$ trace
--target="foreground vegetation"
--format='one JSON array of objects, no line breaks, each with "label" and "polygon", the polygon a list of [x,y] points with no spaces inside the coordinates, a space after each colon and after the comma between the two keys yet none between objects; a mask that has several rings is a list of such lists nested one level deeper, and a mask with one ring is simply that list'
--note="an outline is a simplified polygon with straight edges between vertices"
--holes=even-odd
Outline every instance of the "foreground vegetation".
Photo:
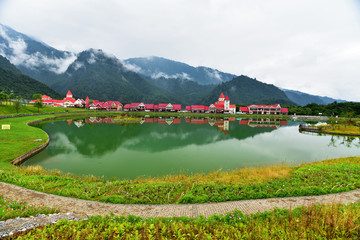
[{"label": "foreground vegetation", "polygon": [[212,216],[208,218],[203,217],[193,218],[184,217],[162,218],[142,218],[133,216],[123,217],[108,216],[104,217],[92,217],[88,220],[78,221],[79,222],[62,220],[55,224],[33,229],[27,232],[18,233],[12,237],[8,237],[8,239],[16,238],[21,239],[341,239],[359,239],[360,235],[360,203],[353,203],[349,205],[334,204],[322,205],[315,205],[308,207],[299,207],[295,209],[277,209],[264,213],[250,214],[246,215],[239,211],[235,211],[222,216]]},{"label": "foreground vegetation", "polygon": [[5,198],[0,192],[0,221],[3,221],[9,219],[13,219],[17,217],[25,217],[34,216],[38,214],[47,214],[56,213],[59,211],[51,209],[47,207],[42,204],[39,206],[28,204],[25,202],[12,201],[9,199]]},{"label": "foreground vegetation", "polygon": [[39,167],[26,167],[4,170],[0,174],[0,181],[13,184],[27,188],[54,194],[82,199],[113,203],[152,204],[198,203],[232,201],[236,200],[299,196],[317,195],[342,192],[360,188],[360,157],[352,157],[325,161],[320,163],[306,164],[296,167],[287,166],[267,167],[260,169],[242,169],[231,172],[217,172],[207,175],[198,174],[191,176],[182,175],[157,178],[130,180],[120,180],[114,179],[110,180],[88,176],[89,177],[78,177],[67,174],[63,174],[58,171],[47,171]]}]

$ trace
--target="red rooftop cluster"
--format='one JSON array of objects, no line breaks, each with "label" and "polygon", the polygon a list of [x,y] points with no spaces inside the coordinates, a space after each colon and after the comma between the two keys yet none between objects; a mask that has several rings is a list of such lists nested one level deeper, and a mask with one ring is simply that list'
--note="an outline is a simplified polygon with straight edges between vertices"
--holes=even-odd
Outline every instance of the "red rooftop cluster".
[{"label": "red rooftop cluster", "polygon": [[[138,103],[131,103],[123,105],[118,101],[110,101],[102,102],[98,100],[90,100],[88,96],[85,100],[73,98],[71,91],[69,90],[64,99],[60,100],[53,99],[46,95],[42,95],[42,100],[45,105],[60,107],[75,107],[92,109],[114,111],[134,111],[157,112],[181,112],[204,113],[212,113],[245,114],[268,115],[288,115],[288,108],[281,108],[280,104],[270,105],[250,105],[246,107],[240,107],[238,112],[236,112],[236,105],[230,103],[230,98],[226,94],[226,98],[222,92],[217,101],[209,106],[201,105],[193,105],[187,106],[183,110],[181,104],[163,103],[156,104]],[[34,100],[33,103],[39,100]]]}]

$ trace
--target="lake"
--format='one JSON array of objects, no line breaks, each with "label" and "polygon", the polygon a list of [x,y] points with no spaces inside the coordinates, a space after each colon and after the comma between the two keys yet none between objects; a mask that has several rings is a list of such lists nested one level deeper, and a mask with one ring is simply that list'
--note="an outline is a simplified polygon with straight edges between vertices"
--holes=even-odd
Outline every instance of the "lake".
[{"label": "lake", "polygon": [[67,120],[42,123],[36,125],[48,133],[51,142],[46,149],[26,161],[23,165],[39,165],[47,169],[56,169],[78,175],[89,175],[133,179],[140,176],[160,176],[182,172],[190,173],[215,171],[220,169],[229,170],[239,168],[271,165],[284,163],[291,164],[297,164],[334,158],[360,155],[360,138],[342,137],[326,135],[299,133],[298,126],[302,122],[264,119],[240,119],[230,118],[225,120],[221,119],[182,118],[144,118],[129,122],[124,122],[117,118],[108,117],[106,118],[92,117],[87,119]]}]

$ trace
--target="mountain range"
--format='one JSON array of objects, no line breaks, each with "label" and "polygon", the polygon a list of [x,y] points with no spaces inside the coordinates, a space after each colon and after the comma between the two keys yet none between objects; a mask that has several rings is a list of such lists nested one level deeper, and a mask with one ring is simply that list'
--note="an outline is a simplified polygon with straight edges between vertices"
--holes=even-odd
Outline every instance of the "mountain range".
[{"label": "mountain range", "polygon": [[19,70],[5,58],[0,55],[0,92],[4,91],[9,94],[9,93],[13,93],[17,96],[22,96],[23,98],[30,99],[35,94],[40,93],[45,94],[54,98],[62,98],[62,95],[61,95],[46,85],[26,75],[22,74],[20,70]]},{"label": "mountain range", "polygon": [[[0,55],[6,58],[22,73],[43,83],[61,94],[65,94],[70,89],[76,97],[84,98],[88,95],[91,99],[108,100],[119,100],[124,103],[133,102],[146,102],[151,103],[168,102],[186,104],[206,104],[213,103],[222,91],[230,96],[231,103],[245,105],[253,103],[260,104],[269,104],[278,103],[288,105],[302,105],[313,102],[324,104],[335,99],[311,95],[289,90],[282,90],[277,87],[246,76],[238,76],[207,67],[194,67],[187,64],[159,57],[133,58],[123,60],[97,49],[90,49],[77,53],[58,50],[42,42],[18,32],[6,26],[0,24]],[[12,69],[12,74],[16,70]]]}]

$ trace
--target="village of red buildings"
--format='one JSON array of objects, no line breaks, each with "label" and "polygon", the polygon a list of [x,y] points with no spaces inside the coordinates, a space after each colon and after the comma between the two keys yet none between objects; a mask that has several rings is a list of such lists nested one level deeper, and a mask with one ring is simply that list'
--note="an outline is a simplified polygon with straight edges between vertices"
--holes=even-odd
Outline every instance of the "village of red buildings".
[{"label": "village of red buildings", "polygon": [[[46,95],[42,95],[42,101],[44,105],[59,107],[70,107],[85,108],[93,110],[122,111],[134,111],[157,112],[180,112],[203,113],[219,113],[236,114],[283,115],[288,115],[288,108],[281,108],[280,104],[270,105],[250,105],[246,107],[240,107],[236,112],[236,105],[230,104],[230,98],[222,93],[220,95],[217,102],[209,106],[201,105],[192,105],[182,108],[181,104],[163,103],[156,104],[136,103],[123,104],[118,101],[107,101],[103,102],[96,100],[90,100],[88,96],[85,100],[73,98],[71,91],[69,90],[64,99],[60,100],[53,99]],[[39,100],[34,100],[33,103]]]}]

